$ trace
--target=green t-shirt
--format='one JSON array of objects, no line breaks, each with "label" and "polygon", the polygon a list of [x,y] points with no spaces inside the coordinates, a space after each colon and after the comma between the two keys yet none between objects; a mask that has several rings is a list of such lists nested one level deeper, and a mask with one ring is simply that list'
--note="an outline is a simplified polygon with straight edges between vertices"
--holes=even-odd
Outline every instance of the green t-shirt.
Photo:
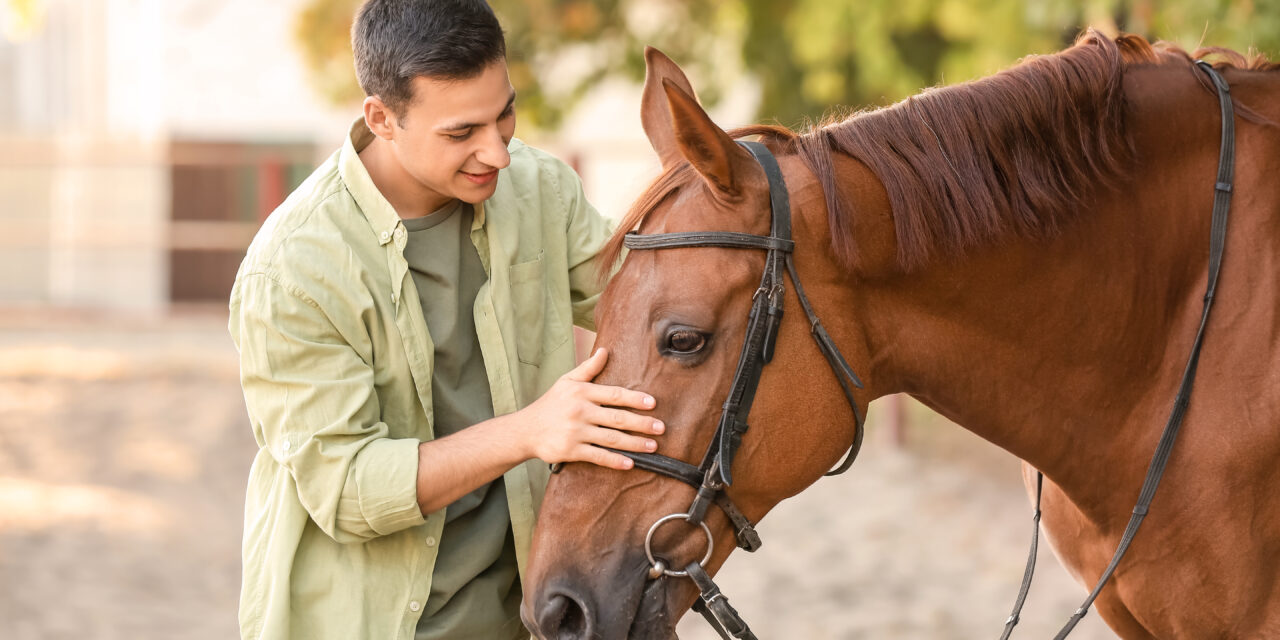
[{"label": "green t-shirt", "polygon": [[[473,218],[472,206],[457,201],[423,218],[402,220],[408,234],[404,255],[417,290],[434,350],[432,393],[436,437],[443,437],[493,417],[492,399],[473,317],[473,309],[478,291],[487,279],[482,262],[469,236]],[[504,483],[500,478],[469,493],[448,506],[429,598],[417,626],[415,640],[498,640],[529,637],[519,618],[521,591]]]}]

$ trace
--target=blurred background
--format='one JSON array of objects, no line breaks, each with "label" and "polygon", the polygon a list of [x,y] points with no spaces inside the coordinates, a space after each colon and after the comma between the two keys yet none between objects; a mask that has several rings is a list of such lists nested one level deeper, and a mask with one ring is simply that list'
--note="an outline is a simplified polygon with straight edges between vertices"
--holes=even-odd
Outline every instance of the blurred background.
[{"label": "blurred background", "polygon": [[[0,638],[235,638],[244,480],[255,449],[239,392],[236,355],[225,332],[227,294],[245,248],[264,217],[339,144],[361,98],[352,70],[348,28],[358,0],[0,0]],[[508,34],[511,79],[519,93],[517,135],[568,160],[583,176],[588,196],[604,214],[618,217],[658,171],[638,118],[643,45],[656,45],[682,65],[722,127],[772,121],[797,128],[856,110],[888,104],[928,87],[986,76],[1030,54],[1050,53],[1070,44],[1084,27],[1138,33],[1192,50],[1203,44],[1280,53],[1280,0],[790,0],[492,0]],[[908,401],[893,397],[875,403],[867,450],[849,475],[825,481],[773,512],[761,528],[767,545],[755,557],[734,556],[723,573],[725,590],[763,638],[962,638],[997,634],[1016,593],[1029,532],[1029,511],[1015,460]],[[1025,638],[1049,636],[1084,596],[1046,550],[1022,627]],[[1113,638],[1094,615],[1072,637]],[[712,638],[697,620],[685,620],[683,638]]]}]

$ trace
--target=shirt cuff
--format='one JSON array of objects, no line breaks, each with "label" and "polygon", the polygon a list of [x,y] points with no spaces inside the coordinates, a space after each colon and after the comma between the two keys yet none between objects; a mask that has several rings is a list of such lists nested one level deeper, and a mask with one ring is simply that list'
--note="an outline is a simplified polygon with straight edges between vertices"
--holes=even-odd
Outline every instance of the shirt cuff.
[{"label": "shirt cuff", "polygon": [[417,482],[420,442],[415,439],[379,439],[366,444],[355,461],[354,477],[360,513],[372,531],[379,535],[387,535],[425,522],[417,501]]}]

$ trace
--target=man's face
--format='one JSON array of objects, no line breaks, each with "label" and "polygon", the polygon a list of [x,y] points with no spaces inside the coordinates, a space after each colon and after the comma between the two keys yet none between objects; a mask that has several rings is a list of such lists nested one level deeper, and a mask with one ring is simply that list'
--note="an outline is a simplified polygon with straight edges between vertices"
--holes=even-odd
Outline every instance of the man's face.
[{"label": "man's face", "polygon": [[442,80],[420,76],[413,80],[413,99],[401,118],[394,118],[389,128],[391,146],[402,167],[423,189],[422,196],[437,208],[456,198],[472,204],[487,200],[496,190],[498,170],[507,167],[511,161],[506,147],[514,134],[515,123],[514,104],[515,93],[509,81],[505,59],[489,65],[480,75],[465,80]]}]

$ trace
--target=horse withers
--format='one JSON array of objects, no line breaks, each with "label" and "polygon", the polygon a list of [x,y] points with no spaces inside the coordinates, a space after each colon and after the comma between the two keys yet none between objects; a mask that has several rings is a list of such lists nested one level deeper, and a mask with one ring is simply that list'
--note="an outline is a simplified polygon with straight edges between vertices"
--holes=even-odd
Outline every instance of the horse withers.
[{"label": "horse withers", "polygon": [[[1059,55],[1034,57],[988,79],[924,92],[903,102],[799,135],[772,126],[725,133],[706,116],[681,70],[650,49],[641,118],[664,172],[633,207],[621,226],[645,234],[725,231],[769,237],[774,216],[765,170],[734,138],[756,135],[776,156],[790,201],[794,267],[831,341],[865,383],[848,406],[795,292],[783,292],[772,360],[762,371],[725,494],[743,519],[756,523],[776,504],[818,480],[857,439],[858,414],[876,397],[903,391],[1023,460],[1028,490],[1043,471],[1043,526],[1056,555],[1083,586],[1093,586],[1117,549],[1170,410],[1202,315],[1222,124],[1213,80],[1192,61],[1202,53],[1216,53],[1236,108],[1234,199],[1217,293],[1185,422],[1145,524],[1095,605],[1121,638],[1280,638],[1280,503],[1271,498],[1280,476],[1280,164],[1280,70],[1220,49],[1190,55],[1127,35],[1115,40],[1091,32]],[[548,484],[528,569],[523,610],[526,623],[542,638],[667,638],[699,593],[692,581],[661,570],[700,562],[710,544],[700,527],[683,523],[698,490],[665,474],[569,464]],[[646,390],[660,400],[654,413],[670,427],[659,440],[659,453],[697,466],[711,446],[749,329],[749,312],[759,297],[767,253],[734,247],[670,246],[663,251],[630,251],[597,306],[598,342],[613,352],[599,382]],[[701,516],[715,549],[701,566],[713,575],[733,549],[739,525],[713,505]],[[618,235],[604,260],[619,256],[625,237]]]}]

